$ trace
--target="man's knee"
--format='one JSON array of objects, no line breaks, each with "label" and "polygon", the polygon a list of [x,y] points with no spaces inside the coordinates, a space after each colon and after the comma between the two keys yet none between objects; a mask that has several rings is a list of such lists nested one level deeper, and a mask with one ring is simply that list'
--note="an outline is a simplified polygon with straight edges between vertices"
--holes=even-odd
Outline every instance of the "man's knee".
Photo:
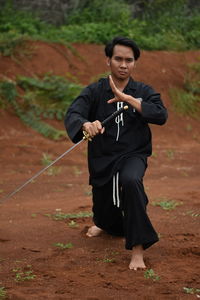
[{"label": "man's knee", "polygon": [[123,176],[121,179],[121,183],[122,187],[127,188],[136,188],[142,185],[142,178],[140,178],[140,177],[136,175],[131,175],[133,176]]}]

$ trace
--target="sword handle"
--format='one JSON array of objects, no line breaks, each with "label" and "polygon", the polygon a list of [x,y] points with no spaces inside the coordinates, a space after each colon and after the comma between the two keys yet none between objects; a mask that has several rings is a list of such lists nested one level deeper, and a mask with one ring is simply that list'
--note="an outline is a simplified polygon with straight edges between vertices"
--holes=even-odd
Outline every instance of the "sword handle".
[{"label": "sword handle", "polygon": [[113,113],[104,120],[101,122],[103,128],[110,120],[111,120],[113,119],[122,113],[123,111],[128,109],[128,106],[127,105],[123,107]]},{"label": "sword handle", "polygon": [[[101,123],[102,127],[103,127],[110,121],[119,115],[124,111],[128,109],[128,106],[127,105],[123,107],[113,113],[104,120]],[[86,131],[83,131],[83,138],[84,140],[88,140],[91,141],[92,139]]]}]

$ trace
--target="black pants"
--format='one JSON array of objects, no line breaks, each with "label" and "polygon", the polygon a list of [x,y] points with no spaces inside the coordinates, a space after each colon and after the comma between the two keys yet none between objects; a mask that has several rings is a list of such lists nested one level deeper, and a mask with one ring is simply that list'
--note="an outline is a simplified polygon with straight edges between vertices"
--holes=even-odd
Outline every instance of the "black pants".
[{"label": "black pants", "polygon": [[120,201],[120,208],[113,204],[113,181],[108,182],[106,185],[99,187],[93,187],[93,204],[94,224],[112,235],[125,236],[125,248],[130,250],[137,245],[142,245],[145,250],[153,244],[158,241],[158,237],[154,229],[146,212],[146,208],[148,200],[144,190],[143,181],[143,177],[146,169],[146,165],[145,161],[137,157],[133,157],[128,159],[119,171]]}]

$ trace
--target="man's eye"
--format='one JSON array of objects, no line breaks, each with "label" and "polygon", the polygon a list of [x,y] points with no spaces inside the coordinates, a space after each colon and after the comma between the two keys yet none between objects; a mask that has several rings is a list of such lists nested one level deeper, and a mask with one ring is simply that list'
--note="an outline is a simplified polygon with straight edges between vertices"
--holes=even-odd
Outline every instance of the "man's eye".
[{"label": "man's eye", "polygon": [[119,57],[115,57],[116,62],[117,61],[121,61],[121,58]]}]

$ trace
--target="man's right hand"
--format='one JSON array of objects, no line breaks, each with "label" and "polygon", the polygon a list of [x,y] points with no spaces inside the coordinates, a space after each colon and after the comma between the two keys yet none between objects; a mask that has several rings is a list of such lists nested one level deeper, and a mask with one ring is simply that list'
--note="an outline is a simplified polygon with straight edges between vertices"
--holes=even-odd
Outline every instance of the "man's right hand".
[{"label": "man's right hand", "polygon": [[104,126],[103,129],[101,123],[101,122],[97,120],[93,122],[85,122],[83,125],[82,129],[88,133],[91,138],[92,138],[97,135],[99,134],[103,134],[105,130]]}]

